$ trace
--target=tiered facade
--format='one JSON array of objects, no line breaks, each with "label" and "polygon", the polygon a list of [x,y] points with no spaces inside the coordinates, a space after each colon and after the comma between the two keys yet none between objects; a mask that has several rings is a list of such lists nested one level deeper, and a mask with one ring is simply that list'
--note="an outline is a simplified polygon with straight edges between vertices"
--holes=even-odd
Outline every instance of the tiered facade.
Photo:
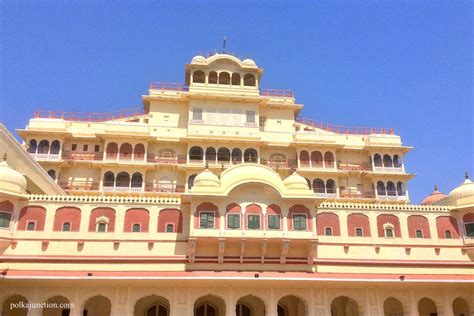
[{"label": "tiered facade", "polygon": [[[225,53],[207,57],[197,56],[186,67],[185,84],[152,83],[148,95],[142,96],[143,109],[106,113],[37,112],[26,128],[17,131],[25,141],[21,149],[4,135],[6,160],[0,168],[0,270],[0,297],[4,315],[28,315],[245,316],[457,315],[474,315],[474,238],[474,185],[468,180],[449,195],[433,195],[422,205],[410,205],[407,183],[414,175],[405,171],[404,157],[412,147],[405,146],[392,129],[339,127],[300,117],[301,104],[297,104],[291,90],[260,89],[263,72],[251,59],[241,60]],[[75,307],[63,308],[10,309],[17,302],[73,303]]]}]

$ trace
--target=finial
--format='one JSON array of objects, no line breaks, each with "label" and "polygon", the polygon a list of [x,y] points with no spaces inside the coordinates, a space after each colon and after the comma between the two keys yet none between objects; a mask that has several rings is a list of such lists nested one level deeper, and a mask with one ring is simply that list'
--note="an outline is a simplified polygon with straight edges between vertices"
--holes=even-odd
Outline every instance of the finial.
[{"label": "finial", "polygon": [[3,161],[7,161],[7,153],[4,153],[3,157]]},{"label": "finial", "polygon": [[226,45],[227,41],[226,37],[224,35],[223,42],[223,53],[225,54],[226,49]]},{"label": "finial", "polygon": [[296,172],[296,169],[293,165],[290,170],[291,175],[292,174]]},{"label": "finial", "polygon": [[205,169],[208,170],[209,168],[209,164],[206,160]]},{"label": "finial", "polygon": [[438,191],[438,187],[435,183],[434,187],[434,191]]},{"label": "finial", "polygon": [[465,176],[464,176],[466,180],[469,179],[469,175],[467,171],[465,171]]}]

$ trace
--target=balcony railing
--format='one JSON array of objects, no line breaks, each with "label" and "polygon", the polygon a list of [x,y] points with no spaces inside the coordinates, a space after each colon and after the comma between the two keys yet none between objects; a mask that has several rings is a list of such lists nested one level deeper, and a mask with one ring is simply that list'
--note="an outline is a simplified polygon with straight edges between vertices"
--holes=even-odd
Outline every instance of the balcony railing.
[{"label": "balcony railing", "polygon": [[29,155],[33,158],[37,160],[59,160],[60,155],[58,154],[60,153],[29,153]]},{"label": "balcony railing", "polygon": [[381,200],[388,201],[392,201],[407,200],[407,196],[406,192],[398,192],[395,190],[388,190],[385,192],[378,192],[378,198]]},{"label": "balcony railing", "polygon": [[403,172],[403,168],[402,165],[398,165],[400,166],[385,167],[387,166],[374,166],[374,171],[379,172],[395,172],[393,173],[399,172]]},{"label": "balcony railing", "polygon": [[359,135],[382,134],[394,134],[394,128],[382,128],[360,127],[352,127],[340,126],[327,123],[320,122],[312,119],[301,117],[297,117],[296,120],[299,123],[307,125],[312,127],[339,134],[354,134]]},{"label": "balcony railing", "polygon": [[100,189],[100,185],[99,181],[72,181],[74,182],[66,181],[59,181],[58,183],[60,187],[64,189],[64,190],[81,191],[97,191]]},{"label": "balcony railing", "polygon": [[169,193],[181,193],[185,191],[185,186],[183,185],[166,184],[160,183],[162,184],[150,183],[145,183],[145,192]]},{"label": "balcony railing", "polygon": [[371,166],[370,163],[366,162],[362,163],[350,163],[344,162],[346,163],[340,162],[337,163],[337,167],[339,170],[356,171],[367,171],[371,170]]},{"label": "balcony railing", "polygon": [[294,98],[294,95],[292,90],[278,89],[260,89],[260,96],[279,97]]},{"label": "balcony railing", "polygon": [[341,197],[339,198],[356,199],[374,199],[375,197],[375,192],[371,191],[362,192],[345,189],[343,190],[341,190],[339,196]]},{"label": "balcony railing", "polygon": [[189,91],[189,86],[186,85],[181,83],[176,83],[158,82],[151,82],[150,85],[150,89],[154,90],[171,91]]},{"label": "balcony railing", "polygon": [[62,156],[63,160],[74,161],[99,161],[103,159],[103,152],[99,152],[69,151],[63,151]]},{"label": "balcony railing", "polygon": [[145,114],[142,110],[138,108],[132,108],[134,109],[129,109],[103,113],[99,112],[75,112],[53,111],[39,111],[35,112],[35,118],[41,118],[62,119],[67,121],[90,122],[102,122],[120,119],[131,118],[140,116]]},{"label": "balcony railing", "polygon": [[187,159],[186,155],[168,156],[159,156],[158,154],[152,153],[148,153],[147,156],[147,162],[151,163],[166,164],[185,164],[187,163]]},{"label": "balcony railing", "polygon": [[289,159],[282,161],[273,161],[266,158],[261,158],[260,161],[260,163],[267,166],[271,168],[297,168],[297,164],[295,159]]}]

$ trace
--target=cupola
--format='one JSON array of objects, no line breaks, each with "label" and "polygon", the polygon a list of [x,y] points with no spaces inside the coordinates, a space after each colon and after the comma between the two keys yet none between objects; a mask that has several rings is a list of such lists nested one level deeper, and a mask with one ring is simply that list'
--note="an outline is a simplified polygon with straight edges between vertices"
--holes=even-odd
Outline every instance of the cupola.
[{"label": "cupola", "polygon": [[292,171],[294,172],[283,181],[283,182],[285,186],[288,190],[309,190],[309,187],[307,182],[305,178],[300,175],[295,171]]},{"label": "cupola", "polygon": [[194,181],[193,189],[196,188],[220,188],[220,181],[218,177],[211,171],[206,167],[206,169],[197,175]]},{"label": "cupola", "polygon": [[449,197],[449,204],[455,206],[464,206],[472,204],[474,205],[474,183],[470,180],[467,171],[465,174],[465,179],[463,183],[459,186],[450,192]]},{"label": "cupola", "polygon": [[434,191],[421,202],[421,205],[428,205],[433,204],[439,201],[448,197],[449,196],[445,194],[438,190],[438,188],[435,184]]},{"label": "cupola", "polygon": [[4,161],[0,162],[0,192],[13,195],[22,195],[26,194],[27,182],[26,178],[19,172],[10,167],[7,163],[6,158],[6,154],[4,157]]}]

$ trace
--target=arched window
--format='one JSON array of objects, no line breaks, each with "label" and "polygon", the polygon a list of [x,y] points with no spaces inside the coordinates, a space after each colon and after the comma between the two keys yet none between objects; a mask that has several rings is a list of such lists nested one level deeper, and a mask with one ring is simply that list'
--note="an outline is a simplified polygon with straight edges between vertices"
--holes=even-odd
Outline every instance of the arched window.
[{"label": "arched window", "polygon": [[36,223],[37,222],[31,221],[27,223],[27,227],[26,230],[29,231],[35,231],[36,229]]},{"label": "arched window", "polygon": [[396,190],[394,182],[390,181],[388,182],[387,183],[387,195],[391,196],[395,196],[396,194]]},{"label": "arched window", "polygon": [[200,70],[195,70],[193,74],[193,82],[196,83],[205,83],[205,74],[204,72]]},{"label": "arched window", "polygon": [[240,86],[241,82],[240,84],[241,78],[239,73],[233,73],[232,76],[232,85],[239,86]]},{"label": "arched window", "polygon": [[328,179],[326,183],[326,190],[328,194],[334,194],[336,193],[335,182],[333,179]]},{"label": "arched window", "polygon": [[133,174],[131,180],[131,187],[134,188],[141,188],[143,180],[142,175],[142,174],[137,172]]},{"label": "arched window", "polygon": [[415,234],[416,236],[416,238],[423,238],[423,234],[421,230],[416,230]]},{"label": "arched window", "polygon": [[356,228],[355,231],[355,236],[360,237],[364,236],[363,235],[363,231],[362,228]]},{"label": "arched window", "polygon": [[216,150],[212,147],[208,147],[206,150],[205,157],[206,155],[206,161],[215,162],[216,160],[217,155],[216,154]]},{"label": "arched window", "polygon": [[394,237],[394,233],[393,228],[389,227],[387,227],[384,229],[385,235],[385,237],[389,238],[393,238]]},{"label": "arched window", "polygon": [[117,143],[113,142],[108,144],[107,143],[106,152],[106,157],[109,158],[116,158],[117,156],[118,151],[118,147]]},{"label": "arched window", "polygon": [[235,164],[241,163],[242,161],[242,153],[240,149],[238,148],[234,148],[231,155],[232,157],[232,162]]},{"label": "arched window", "polygon": [[378,195],[380,195],[385,196],[386,194],[385,184],[381,181],[378,181],[377,184],[377,191]]},{"label": "arched window", "polygon": [[12,217],[12,213],[8,212],[0,212],[0,228],[10,228]]},{"label": "arched window", "polygon": [[39,144],[38,149],[38,153],[43,154],[48,154],[49,152],[49,142],[46,140],[42,140]]},{"label": "arched window", "polygon": [[174,225],[172,224],[167,224],[166,227],[166,232],[174,232]]},{"label": "arched window", "polygon": [[202,148],[197,146],[193,146],[189,151],[189,159],[191,160],[198,161],[202,161],[203,159],[203,150]]},{"label": "arched window", "polygon": [[62,224],[62,228],[61,231],[66,232],[72,231],[71,230],[71,223],[69,222],[65,222]]},{"label": "arched window", "polygon": [[303,167],[309,166],[309,153],[305,150],[304,150],[300,152],[299,161],[300,159],[300,165]]},{"label": "arched window", "polygon": [[327,167],[329,166],[333,166],[334,164],[334,157],[333,153],[328,151],[324,155],[325,166]]},{"label": "arched window", "polygon": [[207,303],[201,305],[195,309],[194,316],[221,316],[217,314],[216,308],[212,305]]},{"label": "arched window", "polygon": [[247,305],[243,304],[238,304],[236,307],[236,316],[252,316],[250,308]]},{"label": "arched window", "polygon": [[282,164],[286,163],[286,156],[280,153],[275,153],[270,156],[270,161],[274,164]]},{"label": "arched window", "polygon": [[393,166],[396,168],[400,168],[402,165],[401,160],[399,156],[400,155],[394,155],[393,160]]},{"label": "arched window", "polygon": [[392,158],[391,159],[390,155],[386,154],[383,157],[383,166],[385,167],[389,167],[389,168],[393,167]]},{"label": "arched window", "polygon": [[252,74],[245,74],[244,77],[244,86],[255,86],[256,84],[255,76]]},{"label": "arched window", "polygon": [[138,223],[134,223],[136,224],[133,224],[132,228],[132,232],[140,232],[141,230],[141,225]]},{"label": "arched window", "polygon": [[450,230],[446,230],[445,233],[445,238],[448,239],[452,239],[452,234]]},{"label": "arched window", "polygon": [[112,172],[109,171],[104,174],[103,186],[106,187],[113,187],[115,182],[115,177],[113,172]]},{"label": "arched window", "polygon": [[55,170],[51,170],[53,169],[50,170],[47,172],[50,177],[54,180],[56,179],[56,174]]},{"label": "arched window", "polygon": [[116,187],[129,187],[130,181],[130,177],[128,173],[126,172],[121,172],[117,175],[116,182]]},{"label": "arched window", "polygon": [[96,226],[96,232],[107,232],[108,228],[108,224],[106,220],[99,220],[101,221],[97,221]]},{"label": "arched window", "polygon": [[313,191],[316,193],[326,193],[326,190],[324,181],[321,179],[318,178],[313,180]]},{"label": "arched window", "polygon": [[208,83],[211,84],[217,84],[217,72],[213,71],[211,71],[210,73],[209,71],[208,79]]},{"label": "arched window", "polygon": [[52,142],[50,152],[52,154],[59,154],[60,148],[60,142],[57,140],[56,140]]},{"label": "arched window", "polygon": [[383,166],[382,161],[382,159],[380,155],[379,154],[375,154],[374,157],[374,166],[377,167],[381,167]]},{"label": "arched window", "polygon": [[144,159],[145,152],[145,148],[143,144],[139,143],[141,144],[136,144],[134,148],[134,158],[135,160],[140,159]]},{"label": "arched window", "polygon": [[35,139],[31,139],[33,140],[30,140],[28,148],[28,153],[36,153],[37,147],[37,141]]},{"label": "arched window", "polygon": [[398,196],[404,196],[406,192],[405,184],[401,182],[397,182],[397,192]]},{"label": "arched window", "polygon": [[132,145],[128,143],[125,143],[121,145],[119,151],[119,158],[122,159],[127,159],[127,160],[131,159],[133,150]]},{"label": "arched window", "polygon": [[229,162],[230,160],[230,152],[228,148],[222,147],[218,150],[217,154],[217,158],[219,162]]},{"label": "arched window", "polygon": [[230,74],[227,72],[221,72],[219,75],[219,84],[223,84],[228,85],[230,84]]},{"label": "arched window", "polygon": [[188,189],[191,189],[193,187],[195,178],[196,178],[197,174],[195,174],[191,175],[188,179]]},{"label": "arched window", "polygon": [[249,148],[245,150],[244,155],[244,161],[250,163],[257,163],[258,159],[258,154],[256,150],[252,148]]},{"label": "arched window", "polygon": [[332,236],[332,228],[330,227],[326,227],[325,230],[325,235],[328,236]]},{"label": "arched window", "polygon": [[321,152],[317,151],[313,151],[311,154],[311,161],[312,167],[322,167],[323,157]]}]

